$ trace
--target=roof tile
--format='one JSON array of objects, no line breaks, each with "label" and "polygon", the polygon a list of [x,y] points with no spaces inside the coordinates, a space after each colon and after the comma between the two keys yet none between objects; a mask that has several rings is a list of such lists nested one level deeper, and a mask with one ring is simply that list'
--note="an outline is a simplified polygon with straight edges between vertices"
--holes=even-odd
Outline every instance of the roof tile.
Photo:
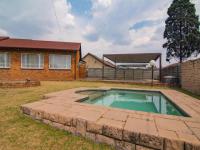
[{"label": "roof tile", "polygon": [[0,48],[22,48],[39,49],[46,49],[53,50],[51,49],[58,50],[80,50],[81,46],[81,43],[70,42],[66,42],[50,41],[31,40],[29,39],[18,39],[8,38],[8,36],[5,40],[5,37],[0,37]]}]

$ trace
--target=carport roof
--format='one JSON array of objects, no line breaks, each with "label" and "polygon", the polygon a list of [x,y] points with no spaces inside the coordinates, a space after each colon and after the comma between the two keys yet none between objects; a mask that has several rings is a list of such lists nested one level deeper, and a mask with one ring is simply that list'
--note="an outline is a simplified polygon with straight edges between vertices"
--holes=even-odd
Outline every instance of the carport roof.
[{"label": "carport roof", "polygon": [[155,61],[161,56],[161,53],[137,53],[133,54],[104,54],[103,56],[116,63],[148,63],[152,60],[156,60]]}]

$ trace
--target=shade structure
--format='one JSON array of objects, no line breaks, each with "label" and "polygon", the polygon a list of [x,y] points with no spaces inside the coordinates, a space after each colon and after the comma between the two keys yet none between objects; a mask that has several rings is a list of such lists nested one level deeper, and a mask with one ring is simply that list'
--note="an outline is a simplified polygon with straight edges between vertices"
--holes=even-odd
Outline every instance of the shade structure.
[{"label": "shade structure", "polygon": [[122,67],[133,68],[144,68],[148,65],[146,64],[141,63],[139,64],[122,64],[118,65],[118,67]]},{"label": "shade structure", "polygon": [[152,60],[156,60],[155,61],[161,56],[161,53],[137,53],[133,54],[105,54],[102,56],[116,63],[148,63]]},{"label": "shade structure", "polygon": [[[118,63],[124,64],[129,63],[135,64],[133,63],[142,64],[148,63],[152,60],[156,60],[155,61],[159,58],[159,66],[160,82],[162,79],[162,57],[161,53],[137,53],[133,54],[104,54],[103,57],[103,61],[105,57],[106,58],[114,62],[116,67],[117,62]],[[104,78],[104,66],[103,64],[102,73],[102,78]],[[115,78],[116,80],[117,69],[115,66]],[[153,80],[153,68],[152,70],[152,82]]]}]

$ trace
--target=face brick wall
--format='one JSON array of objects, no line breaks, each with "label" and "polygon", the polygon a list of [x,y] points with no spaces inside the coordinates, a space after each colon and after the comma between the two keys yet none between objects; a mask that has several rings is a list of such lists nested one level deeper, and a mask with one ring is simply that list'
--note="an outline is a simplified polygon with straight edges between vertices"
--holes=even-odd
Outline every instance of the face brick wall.
[{"label": "face brick wall", "polygon": [[182,64],[181,67],[181,78],[182,88],[192,92],[200,95],[200,59],[199,59],[192,61],[188,61]]},{"label": "face brick wall", "polygon": [[103,64],[99,61],[90,55],[88,55],[84,58],[83,59],[86,63],[86,68],[102,68],[103,66]]},{"label": "face brick wall", "polygon": [[[71,80],[78,79],[79,77],[79,71],[77,65],[79,61],[79,51],[75,52],[68,52],[48,51],[41,51],[37,52],[40,53],[44,54],[44,69],[21,69],[21,53],[37,53],[34,51],[27,51],[29,50],[23,51],[24,50],[18,51],[10,51],[11,50],[8,51],[11,57],[11,65],[9,69],[0,69],[0,80],[23,80],[27,79],[34,80]],[[67,70],[61,70],[49,69],[49,54],[67,54],[71,55],[72,60],[71,65],[71,69]]]},{"label": "face brick wall", "polygon": [[79,67],[79,78],[81,79],[86,78],[87,74],[86,69],[86,64],[84,63],[85,64],[81,64]]}]

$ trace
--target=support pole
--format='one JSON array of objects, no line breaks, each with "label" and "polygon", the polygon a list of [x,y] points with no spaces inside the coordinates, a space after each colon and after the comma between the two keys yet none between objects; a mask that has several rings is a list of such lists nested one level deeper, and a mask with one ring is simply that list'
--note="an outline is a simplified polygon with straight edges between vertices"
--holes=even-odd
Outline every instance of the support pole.
[{"label": "support pole", "polygon": [[103,60],[102,73],[102,80],[104,80],[104,54],[102,60],[103,58]]},{"label": "support pole", "polygon": [[125,72],[126,70],[124,68],[124,81],[125,79]]},{"label": "support pole", "polygon": [[159,65],[159,70],[160,78],[160,82],[162,82],[162,54],[160,54]]},{"label": "support pole", "polygon": [[116,60],[116,56],[115,58],[115,81],[117,78],[117,71]]},{"label": "support pole", "polygon": [[152,83],[151,83],[153,87],[154,75],[154,66],[152,66]]},{"label": "support pole", "polygon": [[162,110],[161,107],[162,109],[161,104],[161,96],[159,96],[159,111],[161,114]]},{"label": "support pole", "polygon": [[142,68],[142,80],[144,80],[144,70]]},{"label": "support pole", "polygon": [[133,70],[133,81],[134,79],[134,68]]},{"label": "support pole", "polygon": [[77,65],[76,60],[77,62],[76,51],[74,54],[74,65],[75,63],[74,68],[74,80],[76,80],[77,67]]}]

